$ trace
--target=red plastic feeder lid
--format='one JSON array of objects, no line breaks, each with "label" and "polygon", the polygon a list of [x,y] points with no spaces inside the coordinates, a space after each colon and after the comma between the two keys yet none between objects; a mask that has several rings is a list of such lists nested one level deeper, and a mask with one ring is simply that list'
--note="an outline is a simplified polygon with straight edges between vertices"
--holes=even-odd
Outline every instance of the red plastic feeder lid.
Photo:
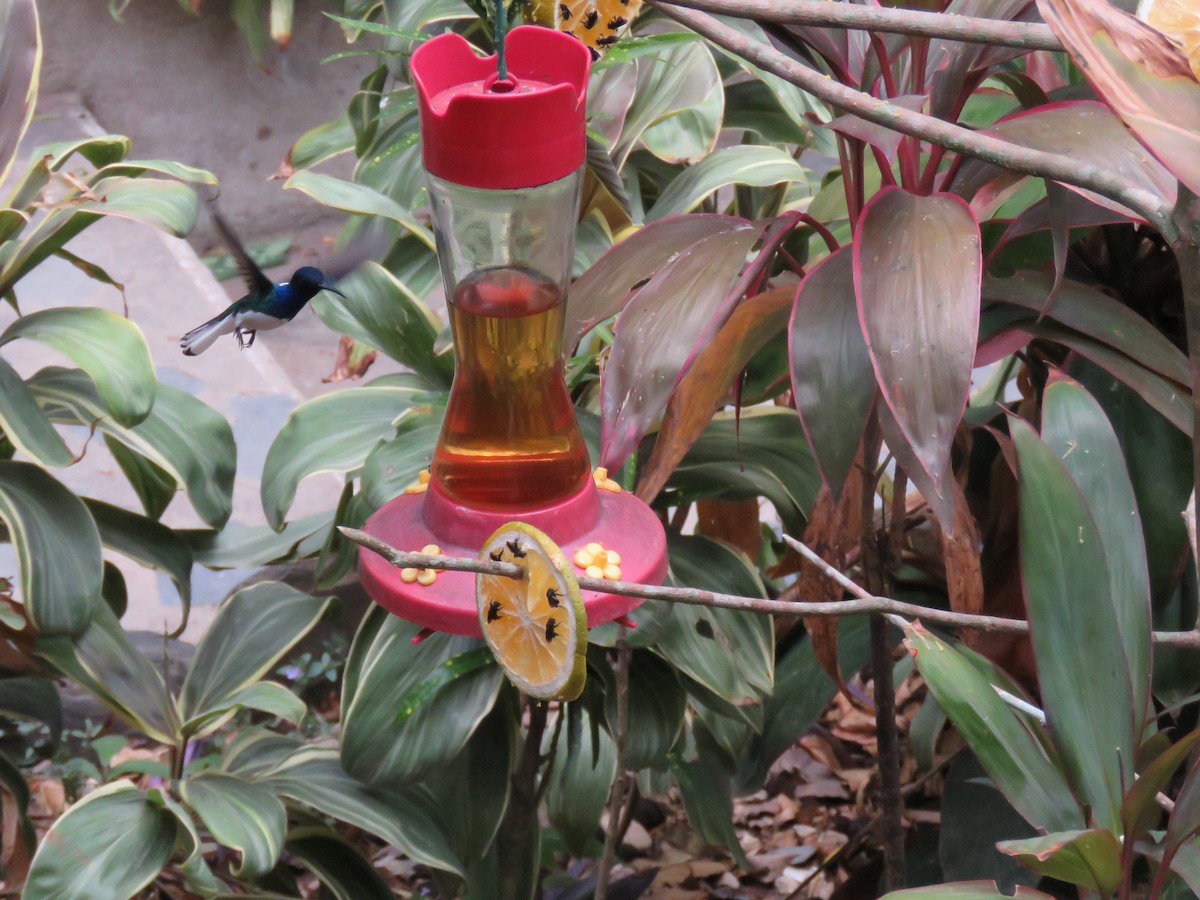
[{"label": "red plastic feeder lid", "polygon": [[412,78],[417,90],[425,167],[432,175],[457,184],[488,189],[513,189],[549,183],[572,173],[584,163],[586,91],[591,59],[587,46],[569,34],[537,26],[520,26],[509,32],[505,41],[508,78],[498,81],[496,56],[478,57],[460,34],[448,33],[429,40],[414,52],[411,62]]},{"label": "red plastic feeder lid", "polygon": [[[590,479],[584,490],[554,505],[532,510],[479,510],[458,505],[438,491],[435,480],[424,494],[401,494],[383,506],[364,526],[365,531],[401,551],[418,551],[429,543],[437,544],[443,555],[477,558],[487,538],[504,523],[520,520],[543,530],[571,559],[577,550],[594,541],[621,554],[622,581],[661,584],[667,573],[667,550],[664,528],[652,509],[629,493],[599,490]],[[362,583],[371,598],[393,614],[434,631],[481,637],[476,601],[476,575],[468,572],[441,571],[431,585],[403,581],[400,570],[370,550],[359,548],[359,570]],[[644,602],[640,598],[583,590],[589,628],[622,617]]]}]

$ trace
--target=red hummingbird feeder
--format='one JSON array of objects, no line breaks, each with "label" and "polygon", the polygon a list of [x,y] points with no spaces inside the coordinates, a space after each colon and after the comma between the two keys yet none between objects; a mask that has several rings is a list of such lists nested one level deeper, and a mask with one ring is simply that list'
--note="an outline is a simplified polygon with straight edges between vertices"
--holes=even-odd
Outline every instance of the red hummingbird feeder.
[{"label": "red hummingbird feeder", "polygon": [[[430,203],[454,342],[456,369],[445,416],[428,478],[384,505],[366,524],[365,531],[399,550],[420,551],[433,543],[444,556],[475,556],[498,526],[518,519],[541,530],[571,555],[598,555],[596,543],[620,560],[620,580],[660,584],[667,571],[664,527],[649,507],[592,468],[565,381],[561,343],[585,160],[585,98],[591,59],[587,47],[570,35],[533,25],[514,28],[504,40],[507,65],[498,69],[496,57],[479,58],[460,34],[446,34],[429,40],[412,55],[411,70],[417,92]],[[417,580],[366,549],[360,549],[360,574],[368,594],[385,609],[430,630],[480,636],[474,574],[448,571]],[[626,596],[585,590],[584,601],[590,626],[622,617],[642,601]]]}]

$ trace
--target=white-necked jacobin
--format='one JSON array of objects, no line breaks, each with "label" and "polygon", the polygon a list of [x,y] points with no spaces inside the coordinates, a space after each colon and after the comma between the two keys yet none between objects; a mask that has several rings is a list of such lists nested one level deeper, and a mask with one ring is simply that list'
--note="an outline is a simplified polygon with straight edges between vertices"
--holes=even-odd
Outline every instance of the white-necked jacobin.
[{"label": "white-necked jacobin", "polygon": [[343,293],[327,283],[320,269],[310,266],[297,269],[286,283],[273,284],[252,259],[227,223],[213,206],[212,211],[217,228],[237,263],[239,272],[246,284],[249,293],[233,303],[219,315],[185,334],[180,341],[184,354],[192,356],[202,353],[220,336],[233,333],[240,350],[252,345],[257,331],[274,329],[292,320],[317,293],[325,289],[344,297]]}]

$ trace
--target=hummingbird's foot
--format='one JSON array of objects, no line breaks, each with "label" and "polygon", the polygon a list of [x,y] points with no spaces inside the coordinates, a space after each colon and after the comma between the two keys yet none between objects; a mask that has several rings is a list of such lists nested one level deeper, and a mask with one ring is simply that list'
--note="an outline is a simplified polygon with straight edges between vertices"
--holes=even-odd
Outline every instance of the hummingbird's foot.
[{"label": "hummingbird's foot", "polygon": [[245,345],[243,336],[243,332],[239,330],[235,330],[234,333],[235,340],[240,351],[241,350],[245,349]]},{"label": "hummingbird's foot", "polygon": [[256,331],[247,331],[248,337],[245,347],[252,347],[255,341]]}]

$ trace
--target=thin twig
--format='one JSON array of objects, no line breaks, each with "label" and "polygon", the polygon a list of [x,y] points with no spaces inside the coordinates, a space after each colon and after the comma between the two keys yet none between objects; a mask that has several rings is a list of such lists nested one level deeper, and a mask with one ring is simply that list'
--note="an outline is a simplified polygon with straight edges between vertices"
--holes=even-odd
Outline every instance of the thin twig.
[{"label": "thin twig", "polygon": [[626,766],[629,672],[631,650],[627,640],[627,626],[619,625],[616,674],[617,686],[616,702],[617,708],[616,759],[615,776],[610,792],[608,822],[603,853],[599,866],[593,900],[603,900],[607,899],[609,878],[621,830],[621,825],[628,786],[628,774]]},{"label": "thin twig", "polygon": [[[809,548],[785,535],[785,540],[855,596],[853,600],[824,602],[768,600],[694,589],[640,584],[578,576],[577,581],[582,590],[767,614],[794,615],[809,617],[836,617],[873,613],[883,614],[899,627],[906,627],[912,618],[947,627],[999,633],[1028,633],[1029,627],[1025,620],[962,613],[926,607],[889,598],[873,596],[822,560]],[[415,567],[500,575],[513,578],[524,577],[515,564],[461,558],[403,553],[359,530],[339,525],[339,531],[348,539],[380,554],[392,565],[401,568]],[[1200,649],[1200,630],[1174,632],[1154,632],[1152,636],[1156,644]]]},{"label": "thin twig", "polygon": [[714,13],[786,24],[802,24],[939,38],[966,43],[975,43],[1035,50],[1063,50],[1062,45],[1049,27],[1041,23],[1026,23],[886,7],[872,7],[830,2],[826,0],[669,0],[670,4]]},{"label": "thin twig", "polygon": [[727,50],[788,81],[825,102],[883,127],[998,165],[1013,172],[1045,178],[1093,190],[1130,208],[1154,227],[1170,242],[1177,232],[1166,200],[1107,170],[1075,158],[1024,147],[924,114],[913,111],[847,86],[783,54],[767,44],[748,37],[707,14],[672,5],[664,0],[647,0],[651,5]]}]

